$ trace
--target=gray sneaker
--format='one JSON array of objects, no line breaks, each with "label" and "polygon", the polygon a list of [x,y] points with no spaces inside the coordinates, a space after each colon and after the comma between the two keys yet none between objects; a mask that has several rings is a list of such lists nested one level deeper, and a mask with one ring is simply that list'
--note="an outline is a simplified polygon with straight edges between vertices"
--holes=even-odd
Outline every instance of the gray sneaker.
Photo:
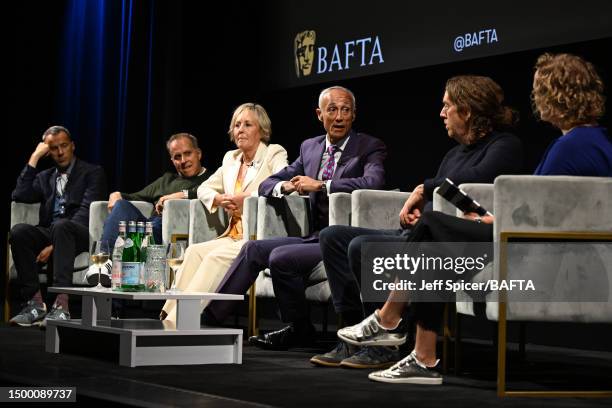
[{"label": "gray sneaker", "polygon": [[17,325],[27,327],[34,325],[40,325],[43,319],[47,313],[47,306],[43,303],[37,303],[31,299],[22,310],[8,322],[12,325]]},{"label": "gray sneaker", "polygon": [[62,308],[62,306],[58,306],[54,305],[51,310],[46,316],[42,322],[41,324],[41,328],[42,328],[46,327],[47,323],[47,321],[52,320],[56,321],[57,320],[70,320],[70,313]]},{"label": "gray sneaker", "polygon": [[397,346],[387,347],[368,346],[362,348],[351,356],[341,361],[340,366],[352,368],[367,368],[371,369],[378,368],[388,368],[401,359],[399,349]]},{"label": "gray sneaker", "polygon": [[[430,385],[438,385],[442,384],[443,376],[432,368],[426,366],[417,359],[414,350],[412,353],[393,366],[385,370],[370,373],[368,377],[371,380],[380,382],[391,383],[421,384]],[[435,363],[438,364],[439,360]]]},{"label": "gray sneaker", "polygon": [[359,350],[359,348],[348,344],[342,341],[339,341],[334,349],[324,354],[316,355],[311,358],[310,362],[316,365],[330,367],[339,367],[342,361],[346,359]]},{"label": "gray sneaker", "polygon": [[355,325],[346,327],[338,330],[337,335],[340,339],[350,344],[361,346],[397,346],[406,342],[406,334],[392,333],[380,325],[377,311],[376,311],[360,323]]}]

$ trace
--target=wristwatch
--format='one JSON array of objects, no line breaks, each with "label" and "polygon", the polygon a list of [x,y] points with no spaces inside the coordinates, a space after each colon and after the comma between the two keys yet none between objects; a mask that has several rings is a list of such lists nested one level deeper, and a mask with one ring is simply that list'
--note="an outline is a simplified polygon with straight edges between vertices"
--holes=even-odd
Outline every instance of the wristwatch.
[{"label": "wristwatch", "polygon": [[474,219],[475,222],[477,223],[481,223],[482,221],[482,220],[481,216],[476,216]]},{"label": "wristwatch", "polygon": [[182,190],[184,198],[186,199],[189,198],[189,190],[185,189],[183,190]]},{"label": "wristwatch", "polygon": [[321,192],[325,194],[327,194],[327,183],[324,181],[323,180],[321,187]]}]

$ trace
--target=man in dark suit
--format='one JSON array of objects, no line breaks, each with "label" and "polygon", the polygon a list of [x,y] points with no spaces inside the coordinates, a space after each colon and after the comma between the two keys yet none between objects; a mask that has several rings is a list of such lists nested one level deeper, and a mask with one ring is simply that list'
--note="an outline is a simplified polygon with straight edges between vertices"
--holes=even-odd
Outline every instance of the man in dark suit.
[{"label": "man in dark suit", "polygon": [[[74,155],[75,145],[68,130],[60,126],[52,126],[43,133],[42,141],[38,145],[18,178],[16,187],[12,194],[12,200],[27,203],[40,203],[39,224],[35,226],[27,224],[17,224],[11,230],[9,240],[21,288],[22,298],[28,302],[23,309],[10,320],[11,324],[23,326],[45,325],[47,319],[71,319],[68,307],[68,295],[59,294],[48,313],[39,288],[38,271],[38,264],[46,263],[51,259],[55,286],[71,286],[74,260],[78,253],[89,250],[89,208],[92,201],[104,199],[106,192],[106,179],[102,168],[77,159]],[[40,159],[49,155],[55,163],[54,167],[37,173],[36,168]]]},{"label": "man in dark suit", "polygon": [[[328,194],[335,192],[351,192],[356,189],[381,189],[384,185],[384,169],[383,162],[386,156],[386,147],[382,141],[351,129],[355,116],[355,97],[348,89],[336,86],[323,90],[319,97],[319,104],[316,112],[327,133],[303,142],[300,149],[300,155],[295,162],[265,180],[259,187],[259,195],[270,197],[278,197],[295,192],[309,195],[311,215],[314,226],[312,233],[306,237],[289,237],[252,241],[245,244],[219,287],[218,292],[244,294],[262,269],[270,268],[275,292],[283,320],[291,325],[281,330],[249,339],[252,344],[273,349],[282,349],[309,342],[313,339],[314,329],[309,320],[302,279],[323,259],[318,242],[318,232],[328,225]],[[212,301],[205,311],[205,318],[210,322],[220,322],[230,313],[235,302]]]}]

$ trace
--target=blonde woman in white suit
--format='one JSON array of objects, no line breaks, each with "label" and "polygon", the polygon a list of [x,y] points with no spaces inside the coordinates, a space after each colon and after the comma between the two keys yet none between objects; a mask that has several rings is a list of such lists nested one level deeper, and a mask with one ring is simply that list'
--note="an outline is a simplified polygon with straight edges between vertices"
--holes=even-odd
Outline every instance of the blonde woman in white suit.
[{"label": "blonde woman in white suit", "polygon": [[[231,139],[239,149],[226,152],[221,166],[198,189],[198,198],[211,213],[220,210],[225,210],[231,218],[227,230],[215,240],[195,244],[188,247],[183,264],[177,273],[177,289],[185,291],[195,291],[206,292],[215,291],[236,256],[244,243],[241,214],[244,198],[253,195],[257,195],[259,185],[263,180],[287,166],[287,151],[279,144],[269,144],[271,129],[271,122],[264,108],[260,105],[252,103],[244,103],[234,111],[228,133]],[[176,322],[176,300],[167,300],[160,314],[160,318],[170,322]],[[202,301],[201,308],[205,307],[208,302]]]}]

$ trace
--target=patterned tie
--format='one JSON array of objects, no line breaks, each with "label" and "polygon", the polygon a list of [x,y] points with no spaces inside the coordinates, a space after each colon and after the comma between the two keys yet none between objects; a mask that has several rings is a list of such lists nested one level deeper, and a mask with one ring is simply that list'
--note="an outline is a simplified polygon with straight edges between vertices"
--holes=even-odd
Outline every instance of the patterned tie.
[{"label": "patterned tie", "polygon": [[322,181],[330,180],[333,176],[335,163],[335,153],[340,149],[335,145],[329,145],[327,149],[328,157],[327,161],[324,165],[324,168],[322,174]]}]

